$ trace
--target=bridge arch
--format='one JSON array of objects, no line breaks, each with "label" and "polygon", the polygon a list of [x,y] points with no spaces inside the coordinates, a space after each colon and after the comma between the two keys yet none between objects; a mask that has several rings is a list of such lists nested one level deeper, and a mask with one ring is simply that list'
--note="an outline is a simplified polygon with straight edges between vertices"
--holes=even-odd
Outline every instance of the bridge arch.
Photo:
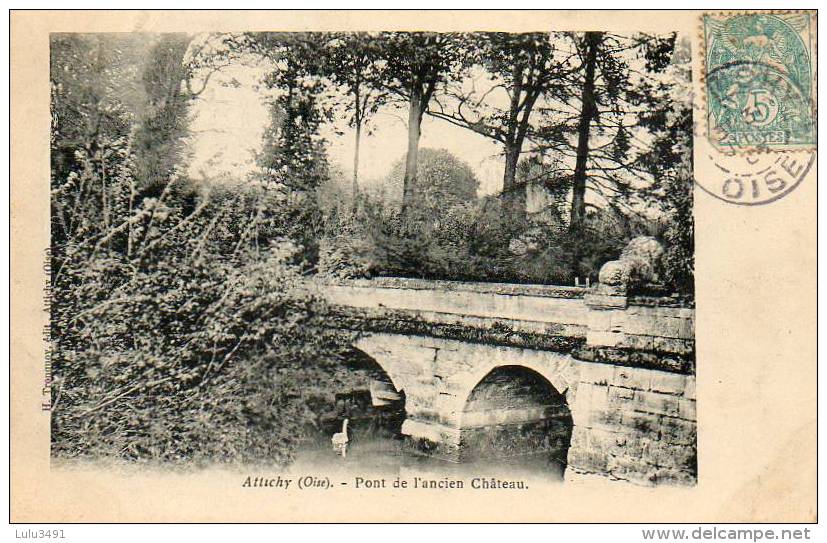
[{"label": "bridge arch", "polygon": [[360,339],[353,343],[351,347],[353,351],[363,358],[366,363],[369,360],[374,367],[374,370],[378,369],[388,378],[393,386],[398,392],[402,392],[406,391],[407,385],[407,380],[398,363],[395,363],[396,359],[382,341],[374,341],[373,335],[364,335]]},{"label": "bridge arch", "polygon": [[557,472],[561,477],[567,465],[568,452],[574,427],[571,412],[565,395],[540,373],[523,365],[498,365],[482,378],[473,388],[465,400],[460,420],[460,457],[464,460],[489,459],[516,459],[519,463],[528,460],[535,465],[539,462]]},{"label": "bridge arch", "polygon": [[352,345],[347,354],[345,365],[339,368],[338,386],[334,392],[332,406],[320,419],[321,432],[328,438],[335,433],[341,431],[345,419],[349,421],[348,434],[351,439],[368,441],[390,435],[397,435],[405,418],[406,394],[396,386],[384,365],[370,354]]},{"label": "bridge arch", "polygon": [[473,390],[490,374],[499,368],[508,367],[521,367],[532,371],[547,381],[556,393],[564,396],[568,405],[573,405],[578,382],[576,363],[570,355],[557,353],[543,353],[542,356],[521,356],[507,357],[503,356],[491,357],[487,363],[478,363],[474,369],[462,379],[463,383],[462,390],[458,397],[458,411],[463,411],[466,403]]}]

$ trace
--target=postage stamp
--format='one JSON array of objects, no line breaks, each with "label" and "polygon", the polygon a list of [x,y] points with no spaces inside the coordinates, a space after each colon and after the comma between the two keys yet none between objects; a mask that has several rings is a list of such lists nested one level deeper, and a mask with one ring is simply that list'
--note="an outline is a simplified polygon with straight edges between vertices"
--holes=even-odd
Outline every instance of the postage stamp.
[{"label": "postage stamp", "polygon": [[736,151],[775,151],[813,149],[816,143],[815,96],[813,78],[815,15],[807,12],[783,13],[736,13],[704,14],[703,20],[708,131],[707,136],[718,149]]}]

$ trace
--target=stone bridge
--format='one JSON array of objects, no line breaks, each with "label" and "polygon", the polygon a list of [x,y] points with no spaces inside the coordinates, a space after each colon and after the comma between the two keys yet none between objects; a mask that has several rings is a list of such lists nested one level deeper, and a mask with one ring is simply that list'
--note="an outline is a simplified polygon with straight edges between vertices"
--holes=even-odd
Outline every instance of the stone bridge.
[{"label": "stone bridge", "polygon": [[559,455],[566,481],[594,474],[643,484],[693,484],[697,481],[694,310],[673,298],[635,297],[605,289],[380,278],[325,285],[322,291],[333,308],[332,322],[339,327],[359,331],[354,346],[372,358],[386,373],[388,381],[371,384],[374,403],[404,396],[405,419],[401,432],[422,451],[456,461],[484,454],[507,456],[547,451]]}]

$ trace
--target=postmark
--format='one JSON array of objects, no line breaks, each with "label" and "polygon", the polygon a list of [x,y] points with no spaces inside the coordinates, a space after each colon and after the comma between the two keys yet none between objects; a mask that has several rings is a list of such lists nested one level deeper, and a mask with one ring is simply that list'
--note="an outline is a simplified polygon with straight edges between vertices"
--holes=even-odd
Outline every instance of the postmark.
[{"label": "postmark", "polygon": [[753,206],[771,203],[785,196],[794,190],[806,177],[816,160],[816,153],[812,151],[773,153],[756,153],[741,155],[733,153],[726,155],[713,151],[714,156],[710,155],[709,160],[714,164],[715,174],[706,180],[696,180],[696,184],[707,193],[719,199],[732,204],[747,206]]},{"label": "postmark", "polygon": [[739,13],[707,14],[703,16],[705,55],[705,87],[707,106],[707,137],[715,148],[724,152],[791,151],[814,149],[816,143],[813,39],[815,30],[814,15],[808,12],[782,13],[759,13]]}]

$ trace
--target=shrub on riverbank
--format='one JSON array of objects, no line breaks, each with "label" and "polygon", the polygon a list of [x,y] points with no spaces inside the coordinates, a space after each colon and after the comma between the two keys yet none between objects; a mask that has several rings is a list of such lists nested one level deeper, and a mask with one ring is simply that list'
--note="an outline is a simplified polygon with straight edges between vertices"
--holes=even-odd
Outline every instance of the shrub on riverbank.
[{"label": "shrub on riverbank", "polygon": [[302,247],[282,236],[283,203],[271,191],[238,189],[193,192],[181,178],[172,180],[157,197],[137,198],[131,151],[127,138],[102,142],[104,151],[95,156],[77,150],[77,167],[63,179],[53,179],[52,315],[51,319],[53,383],[52,454],[62,457],[111,457],[134,460],[235,462],[287,462],[306,431],[333,400],[333,393],[343,378],[342,359],[348,338],[321,327],[324,304],[303,285],[306,262]]}]

